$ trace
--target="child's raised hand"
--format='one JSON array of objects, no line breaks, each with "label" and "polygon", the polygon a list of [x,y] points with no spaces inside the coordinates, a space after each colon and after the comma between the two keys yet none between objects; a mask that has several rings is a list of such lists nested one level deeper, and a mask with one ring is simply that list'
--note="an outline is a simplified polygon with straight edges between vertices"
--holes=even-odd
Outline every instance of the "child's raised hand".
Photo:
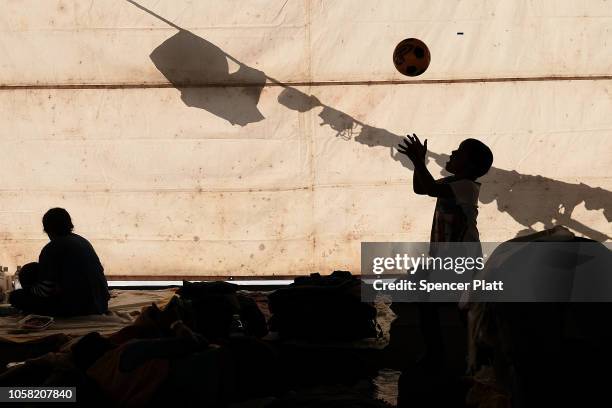
[{"label": "child's raised hand", "polygon": [[398,146],[398,151],[403,154],[410,158],[413,163],[420,161],[420,162],[424,162],[427,150],[427,140],[422,144],[416,134],[413,134],[413,136],[408,135],[404,140],[404,145],[400,144]]},{"label": "child's raised hand", "polygon": [[422,144],[417,135],[413,133],[414,139],[414,143],[416,146],[419,156],[423,162],[425,159],[427,151],[427,140],[426,138],[423,144]]},{"label": "child's raised hand", "polygon": [[409,137],[407,137],[403,139],[404,145],[400,143],[397,148],[398,152],[407,156],[410,160],[414,162],[416,158],[412,142],[410,141]]}]

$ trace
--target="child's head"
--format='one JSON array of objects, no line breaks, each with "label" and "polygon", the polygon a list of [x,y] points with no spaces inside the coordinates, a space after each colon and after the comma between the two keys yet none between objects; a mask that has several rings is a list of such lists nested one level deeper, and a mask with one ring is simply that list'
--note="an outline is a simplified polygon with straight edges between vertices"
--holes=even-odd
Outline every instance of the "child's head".
[{"label": "child's head", "polygon": [[31,262],[33,263],[28,263],[22,266],[21,270],[19,272],[18,279],[20,284],[22,288],[27,289],[29,288],[38,282],[40,278],[40,268],[38,262]]},{"label": "child's head", "polygon": [[489,170],[493,161],[493,155],[491,151],[485,144],[478,140],[470,138],[462,141],[458,148],[452,152],[449,160],[446,164],[445,169],[453,174],[467,177],[472,179],[476,179],[486,174]]}]

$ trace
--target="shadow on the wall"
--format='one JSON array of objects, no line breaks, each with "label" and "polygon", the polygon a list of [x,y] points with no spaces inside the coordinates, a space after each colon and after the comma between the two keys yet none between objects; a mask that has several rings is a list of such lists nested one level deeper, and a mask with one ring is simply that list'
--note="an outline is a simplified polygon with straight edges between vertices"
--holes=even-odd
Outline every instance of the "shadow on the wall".
[{"label": "shadow on the wall", "polygon": [[[261,121],[264,117],[257,107],[266,79],[265,73],[240,63],[237,71],[230,73],[229,63],[225,53],[220,48],[188,31],[182,29],[165,41],[152,52],[150,57],[157,68],[181,93],[181,98],[187,106],[203,109],[236,125],[244,126],[250,123]],[[228,84],[248,84],[243,87],[235,86],[227,87]]]},{"label": "shadow on the wall", "polygon": [[334,108],[323,104],[315,97],[304,93],[292,87],[286,87],[280,94],[277,101],[288,108],[302,113],[318,107],[323,108],[318,116],[322,119],[321,126],[328,126],[336,132],[336,136],[348,141],[353,140],[371,147],[388,147],[390,155],[394,160],[398,161],[405,167],[411,170],[413,169],[412,162],[405,155],[399,154],[395,148],[403,138],[384,129],[370,126],[355,119],[349,115]]},{"label": "shadow on the wall", "polygon": [[[187,106],[203,109],[235,125],[245,126],[250,123],[261,121],[264,117],[257,107],[261,93],[266,82],[266,75],[261,71],[243,64],[208,41],[182,28],[133,1],[127,1],[179,31],[158,46],[149,56],[158,69],[174,87],[180,91],[182,100]],[[230,61],[236,64],[237,70],[232,72],[230,68]]]},{"label": "shadow on the wall", "polygon": [[[525,235],[534,231],[533,227],[540,222],[546,229],[558,224],[564,225],[594,240],[603,241],[612,238],[605,233],[594,229],[572,218],[572,213],[583,201],[586,210],[602,210],[606,220],[612,222],[612,192],[599,188],[594,188],[582,183],[576,184],[563,182],[537,175],[528,175],[493,167],[481,180],[483,184],[479,198],[482,203],[486,204],[496,201],[498,210],[507,213],[517,222],[526,227],[516,235]],[[391,157],[407,168],[412,169],[412,164],[406,156],[399,154],[395,148],[403,138],[384,129],[376,128],[363,123],[342,112],[323,104],[315,97],[293,88],[287,88],[278,96],[278,101],[285,106],[299,112],[305,112],[317,107],[323,108],[318,116],[322,119],[321,125],[328,125],[335,131],[337,136],[347,140],[352,140],[371,147],[387,147]],[[427,155],[443,168],[449,156],[445,154],[439,154],[429,151]]]},{"label": "shadow on the wall", "polygon": [[[213,44],[181,28],[132,1],[128,1],[180,31],[165,41],[150,54],[155,65],[174,86],[181,91],[181,98],[187,105],[204,109],[232,123],[243,126],[264,119],[257,106],[262,89],[267,80],[284,88],[277,101],[288,108],[302,113],[317,108],[322,108],[318,116],[322,119],[321,126],[328,126],[336,132],[336,136],[348,141],[352,140],[370,147],[387,147],[391,158],[398,161],[406,168],[413,169],[412,164],[408,158],[398,153],[395,148],[403,138],[384,129],[373,127],[359,121],[347,114],[322,103],[314,96],[306,94],[240,62]],[[528,175],[493,167],[483,179],[480,201],[486,204],[496,201],[498,210],[509,214],[512,218],[525,227],[518,235],[533,232],[534,225],[541,223],[546,228],[562,224],[590,238],[600,241],[611,239],[607,234],[587,226],[572,218],[572,211],[583,202],[587,210],[602,210],[606,219],[612,223],[612,192],[582,184],[572,184],[536,175]],[[443,168],[448,156],[428,151],[428,156]],[[240,69],[230,74],[228,61],[233,61]]]}]

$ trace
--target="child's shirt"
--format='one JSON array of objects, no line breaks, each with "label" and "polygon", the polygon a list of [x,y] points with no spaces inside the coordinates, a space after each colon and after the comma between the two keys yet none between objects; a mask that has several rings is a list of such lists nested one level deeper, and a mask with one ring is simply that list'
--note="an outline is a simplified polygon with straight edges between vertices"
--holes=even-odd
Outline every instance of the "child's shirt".
[{"label": "child's shirt", "polygon": [[436,181],[436,183],[443,183],[449,185],[453,193],[454,198],[438,198],[436,204],[433,219],[430,242],[479,242],[479,234],[476,221],[478,213],[477,207],[480,185],[481,184],[469,179],[458,179],[454,176],[450,176]]}]

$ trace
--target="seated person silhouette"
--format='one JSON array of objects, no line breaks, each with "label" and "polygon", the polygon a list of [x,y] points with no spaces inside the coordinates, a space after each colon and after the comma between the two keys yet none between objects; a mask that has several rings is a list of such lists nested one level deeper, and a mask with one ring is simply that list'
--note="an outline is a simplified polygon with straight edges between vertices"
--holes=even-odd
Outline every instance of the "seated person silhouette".
[{"label": "seated person silhouette", "polygon": [[69,213],[63,208],[51,208],[43,217],[43,228],[51,240],[41,251],[38,262],[26,264],[19,273],[19,281],[23,288],[11,292],[9,299],[11,304],[24,312],[56,316],[69,316],[106,313],[110,296],[102,265],[92,245],[84,238],[72,232],[73,226]]}]

